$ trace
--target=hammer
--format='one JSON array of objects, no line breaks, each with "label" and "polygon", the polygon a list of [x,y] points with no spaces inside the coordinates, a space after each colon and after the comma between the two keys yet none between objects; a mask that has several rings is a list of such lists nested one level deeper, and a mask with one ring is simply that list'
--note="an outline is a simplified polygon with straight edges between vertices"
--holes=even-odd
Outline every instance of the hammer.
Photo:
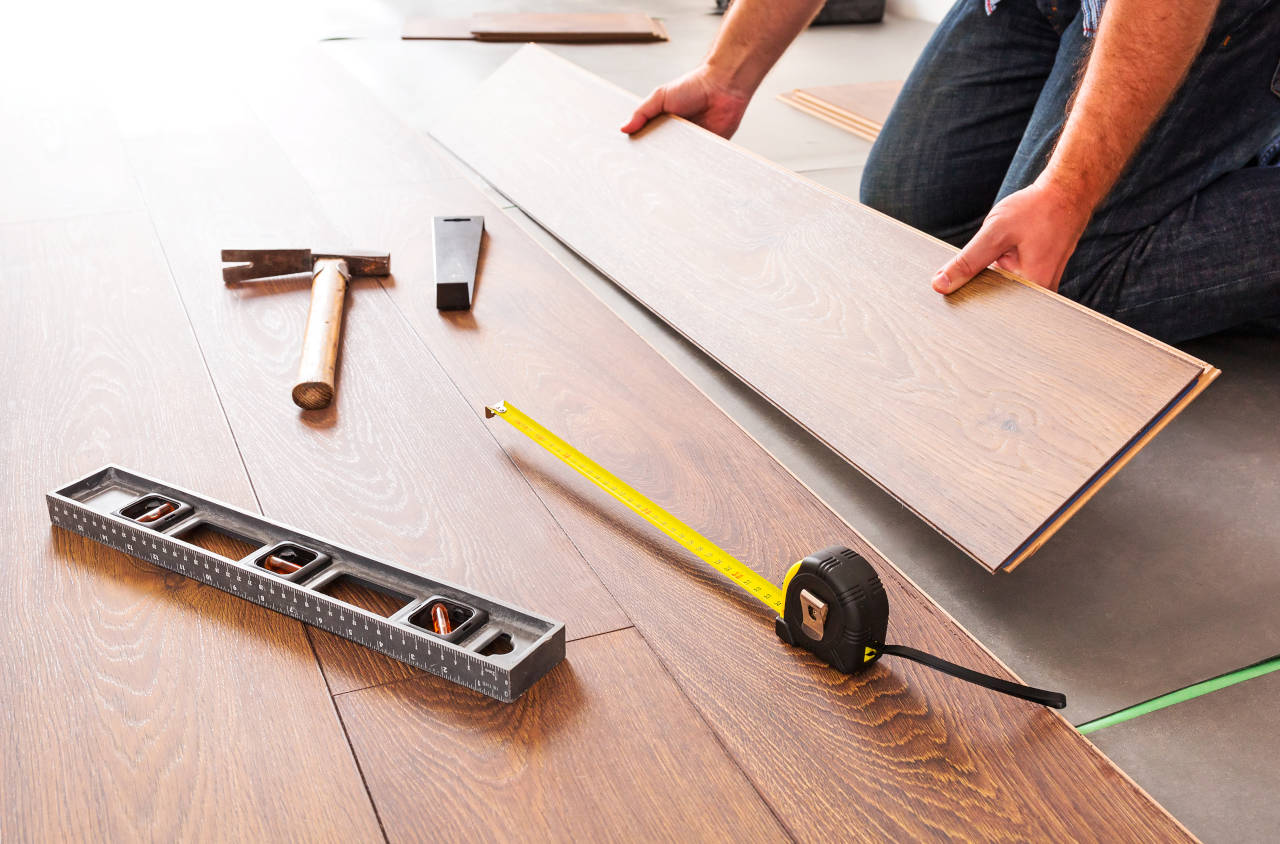
[{"label": "hammer", "polygon": [[314,253],[307,249],[242,250],[228,249],[221,252],[221,262],[234,264],[223,268],[223,282],[229,285],[252,279],[264,279],[310,272],[313,276],[311,297],[297,379],[292,391],[293,402],[303,409],[322,409],[330,404],[334,391],[335,368],[346,287],[351,276],[387,276],[390,272],[390,254],[353,251]]}]

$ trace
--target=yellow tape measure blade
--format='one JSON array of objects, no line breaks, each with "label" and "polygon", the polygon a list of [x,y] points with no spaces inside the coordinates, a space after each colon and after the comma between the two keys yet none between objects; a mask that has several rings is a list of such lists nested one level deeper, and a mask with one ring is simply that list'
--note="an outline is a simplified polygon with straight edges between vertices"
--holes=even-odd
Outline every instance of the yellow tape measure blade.
[{"label": "yellow tape measure blade", "polygon": [[511,404],[502,402],[485,408],[487,418],[500,417],[566,464],[742,588],[748,593],[781,615],[784,607],[784,591],[740,562],[706,538]]}]

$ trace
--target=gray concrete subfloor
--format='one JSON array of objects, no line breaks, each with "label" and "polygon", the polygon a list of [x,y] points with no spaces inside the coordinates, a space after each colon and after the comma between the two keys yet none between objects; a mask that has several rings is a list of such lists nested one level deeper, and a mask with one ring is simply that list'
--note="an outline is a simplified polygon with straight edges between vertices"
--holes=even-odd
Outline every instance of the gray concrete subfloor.
[{"label": "gray concrete subfloor", "polygon": [[[1280,567],[1275,565],[1280,525],[1271,515],[1280,511],[1280,437],[1274,420],[1280,417],[1280,341],[1267,337],[1221,336],[1188,344],[1187,349],[1223,369],[1224,375],[1085,507],[1041,552],[1011,574],[989,575],[752,391],[680,337],[516,209],[508,212],[768,449],[1028,682],[1068,692],[1071,720],[1082,722],[1280,652]],[[882,25],[806,31],[767,80],[734,141],[841,193],[856,197],[857,179],[870,144],[774,100],[775,93],[799,86],[903,77],[928,38],[931,24],[890,18]],[[1209,839],[1248,838],[1256,812],[1248,797],[1259,789],[1280,792],[1280,765],[1261,770],[1234,764],[1234,748],[1280,759],[1274,707],[1258,713],[1253,692],[1207,697],[1222,740],[1218,755],[1200,760],[1198,792],[1162,787],[1163,752],[1174,762],[1178,734],[1140,729],[1143,719],[1093,735],[1141,784],[1147,781],[1176,816],[1194,820],[1195,831]],[[517,48],[513,45],[378,40],[336,42],[328,51],[405,121],[425,130]],[[696,3],[663,0],[646,9],[665,18],[672,41],[666,44],[553,47],[556,51],[637,94],[695,65],[719,24]],[[547,8],[599,7],[582,1]],[[1245,730],[1256,720],[1273,729]]]},{"label": "gray concrete subfloor", "polygon": [[1090,738],[1154,797],[1170,809],[1193,832],[1207,842],[1274,842],[1280,838],[1280,802],[1277,798],[1276,713],[1280,690],[1280,671],[1099,731]]}]

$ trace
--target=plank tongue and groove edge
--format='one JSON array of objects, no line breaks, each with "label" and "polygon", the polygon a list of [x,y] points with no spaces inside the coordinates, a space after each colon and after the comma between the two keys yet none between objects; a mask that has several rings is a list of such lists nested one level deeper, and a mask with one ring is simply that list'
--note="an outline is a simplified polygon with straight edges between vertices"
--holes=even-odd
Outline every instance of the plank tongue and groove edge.
[{"label": "plank tongue and groove edge", "polygon": [[432,133],[511,200],[626,291],[837,452],[987,569],[1012,568],[1031,554],[1130,457],[1217,375],[1217,369],[1038,287],[990,269],[950,298],[932,292],[929,277],[955,252],[951,247],[805,180],[680,119],[663,117],[632,139],[618,131],[638,99],[539,47],[527,45],[496,72]]}]

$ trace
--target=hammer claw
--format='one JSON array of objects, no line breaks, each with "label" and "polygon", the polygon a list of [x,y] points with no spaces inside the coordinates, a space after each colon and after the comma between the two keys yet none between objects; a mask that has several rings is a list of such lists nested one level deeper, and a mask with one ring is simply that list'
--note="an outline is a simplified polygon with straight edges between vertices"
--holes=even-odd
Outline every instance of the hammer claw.
[{"label": "hammer claw", "polygon": [[223,283],[230,284],[250,280],[267,278],[313,272],[313,262],[311,250],[307,249],[224,249],[221,253],[221,259],[224,264],[234,264],[223,268]]},{"label": "hammer claw", "polygon": [[351,275],[360,276],[384,276],[390,273],[389,254],[384,252],[358,251],[314,251],[307,249],[225,249],[220,253],[223,264],[234,264],[223,268],[223,280],[227,285],[245,281],[314,272],[314,261],[329,258],[341,258],[347,261]]}]

